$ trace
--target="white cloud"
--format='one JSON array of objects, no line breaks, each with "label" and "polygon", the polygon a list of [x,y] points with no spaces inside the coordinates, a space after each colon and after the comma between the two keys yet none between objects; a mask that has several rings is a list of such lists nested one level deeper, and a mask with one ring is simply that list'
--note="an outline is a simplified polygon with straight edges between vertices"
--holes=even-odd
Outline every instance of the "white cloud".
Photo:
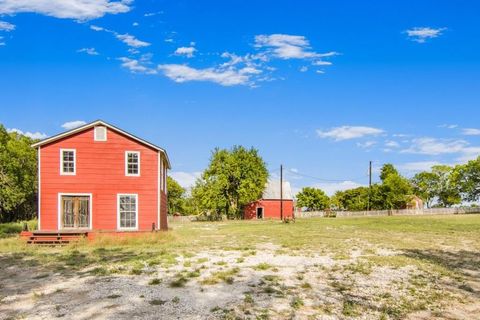
[{"label": "white cloud", "polygon": [[139,40],[133,36],[128,34],[116,34],[117,39],[121,40],[123,42],[129,46],[132,47],[137,48],[150,46],[150,43]]},{"label": "white cloud", "polygon": [[140,25],[139,24],[138,22],[134,22],[133,21],[132,26],[136,27]]},{"label": "white cloud", "polygon": [[103,31],[106,30],[102,27],[101,27],[94,25],[90,25],[90,29],[94,30],[95,31]]},{"label": "white cloud", "polygon": [[376,136],[382,134],[384,131],[381,129],[371,127],[361,126],[342,126],[340,127],[336,127],[326,131],[317,130],[318,136],[322,138],[330,138],[336,140],[334,141],[339,141],[352,139],[359,138],[367,136]]},{"label": "white cloud", "polygon": [[109,1],[111,0],[2,0],[0,3],[0,14],[34,13],[60,18],[73,19],[83,21],[102,17],[107,14],[115,14],[128,12],[131,9],[129,5],[133,0]]},{"label": "white cloud", "polygon": [[431,167],[443,164],[437,161],[420,161],[418,162],[410,162],[398,165],[397,167],[400,171],[404,172],[408,175],[409,175],[424,171],[430,171]]},{"label": "white cloud", "polygon": [[456,159],[458,161],[463,163],[464,162],[465,162],[476,159],[480,156],[480,147],[467,147],[462,150],[462,155]]},{"label": "white cloud", "polygon": [[175,55],[181,55],[185,56],[189,58],[191,58],[193,57],[195,52],[197,51],[196,48],[192,47],[180,47],[175,50]]},{"label": "white cloud", "polygon": [[443,124],[437,127],[441,128],[454,129],[458,127],[458,125],[456,124]]},{"label": "white cloud", "polygon": [[435,155],[457,153],[461,152],[468,146],[468,142],[459,139],[455,140],[449,139],[441,139],[426,137],[421,138],[417,138],[412,140],[412,145],[408,148],[401,151],[403,153],[411,153],[418,154]]},{"label": "white cloud", "polygon": [[163,14],[163,11],[157,11],[159,12],[155,12],[145,13],[144,16],[146,17],[157,16],[155,15]]},{"label": "white cloud", "polygon": [[148,63],[148,60],[142,59],[140,60],[123,57],[117,58],[122,62],[121,66],[127,69],[133,73],[155,74],[157,74],[157,70],[148,67],[141,63]]},{"label": "white cloud", "polygon": [[400,144],[397,142],[392,140],[388,140],[385,142],[385,146],[389,148],[396,148],[400,147]]},{"label": "white cloud", "polygon": [[312,63],[312,65],[317,66],[327,66],[332,65],[332,63],[328,61],[321,60],[317,60]]},{"label": "white cloud", "polygon": [[[15,30],[15,25],[5,21],[0,21],[0,31],[4,31],[9,32]],[[0,4],[1,6],[1,2]]]},{"label": "white cloud", "polygon": [[416,28],[409,29],[405,31],[410,39],[413,41],[420,43],[424,43],[427,41],[426,40],[435,38],[439,37],[446,28],[440,28],[420,27],[414,27]]},{"label": "white cloud", "polygon": [[99,55],[99,54],[96,50],[95,48],[83,48],[76,51],[80,53],[85,53],[89,55]]},{"label": "white cloud", "polygon": [[378,143],[375,141],[368,141],[361,143],[362,142],[358,142],[356,145],[361,148],[365,149],[369,149],[373,147],[373,146]]},{"label": "white cloud", "polygon": [[308,67],[304,66],[300,67],[299,71],[301,72],[305,72],[308,71]]},{"label": "white cloud", "polygon": [[255,36],[255,47],[260,48],[269,48],[274,56],[283,59],[294,59],[317,58],[332,56],[338,54],[335,52],[330,52],[322,54],[311,51],[309,42],[305,36],[281,34],[272,34],[270,35],[259,35]]},{"label": "white cloud", "polygon": [[61,127],[67,130],[71,130],[82,126],[86,124],[86,122],[81,120],[74,120],[76,121],[65,122],[65,123],[61,125]]},{"label": "white cloud", "polygon": [[244,72],[233,69],[217,69],[213,68],[197,69],[184,65],[176,64],[164,64],[158,66],[158,69],[162,71],[164,75],[176,82],[180,83],[192,81],[207,81],[216,83],[224,86],[245,85],[249,83],[250,77],[248,72]]},{"label": "white cloud", "polygon": [[480,135],[480,129],[472,128],[466,128],[462,130],[463,135],[472,136],[476,136]]},{"label": "white cloud", "polygon": [[319,74],[324,74],[325,72],[321,70],[316,70],[316,73]]},{"label": "white cloud", "polygon": [[32,132],[26,131],[28,132],[23,132],[22,130],[15,128],[10,128],[12,129],[7,129],[7,132],[11,133],[12,132],[26,136],[32,139],[44,139],[48,136],[44,133],[36,132]]},{"label": "white cloud", "polygon": [[170,176],[180,184],[183,188],[187,189],[187,190],[192,188],[195,184],[196,180],[201,177],[201,172],[192,172],[194,173],[178,171],[174,171],[169,173]]}]

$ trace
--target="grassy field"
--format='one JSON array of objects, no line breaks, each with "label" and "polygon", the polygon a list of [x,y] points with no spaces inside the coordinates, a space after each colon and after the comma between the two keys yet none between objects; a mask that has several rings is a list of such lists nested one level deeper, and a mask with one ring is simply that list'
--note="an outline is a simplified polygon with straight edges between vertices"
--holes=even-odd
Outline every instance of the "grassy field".
[{"label": "grassy field", "polygon": [[172,224],[172,231],[131,239],[101,238],[93,242],[82,242],[62,248],[39,248],[25,245],[16,237],[0,239],[0,267],[3,271],[0,276],[0,318],[50,318],[54,317],[115,318],[157,318],[160,313],[166,318],[201,319],[380,319],[457,319],[474,318],[480,314],[480,215],[457,216],[387,217],[364,218],[306,219],[288,224],[272,221],[251,221]]}]

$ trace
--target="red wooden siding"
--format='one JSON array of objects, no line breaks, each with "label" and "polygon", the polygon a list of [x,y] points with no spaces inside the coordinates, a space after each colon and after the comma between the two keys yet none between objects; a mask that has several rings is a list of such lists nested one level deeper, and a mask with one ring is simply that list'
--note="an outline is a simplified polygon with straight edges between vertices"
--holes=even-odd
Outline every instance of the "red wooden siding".
[{"label": "red wooden siding", "polygon": [[[280,219],[280,208],[281,200],[258,200],[247,205],[244,211],[244,219],[256,219],[256,209],[262,206],[263,210],[264,219]],[[283,200],[283,218],[293,218],[294,209],[293,200]]]},{"label": "red wooden siding", "polygon": [[[84,131],[74,134],[40,147],[40,208],[41,230],[58,230],[58,193],[92,193],[92,230],[107,230],[111,231],[117,229],[117,194],[138,194],[138,230],[143,231],[151,230],[153,222],[158,229],[158,180],[159,176],[158,151],[148,147],[113,130],[107,128],[107,141],[94,141],[94,128],[89,128]],[[60,175],[60,149],[76,149],[76,175]],[[125,151],[140,151],[140,177],[125,175]],[[166,208],[167,197],[165,193],[161,191],[161,229],[167,229]]]}]

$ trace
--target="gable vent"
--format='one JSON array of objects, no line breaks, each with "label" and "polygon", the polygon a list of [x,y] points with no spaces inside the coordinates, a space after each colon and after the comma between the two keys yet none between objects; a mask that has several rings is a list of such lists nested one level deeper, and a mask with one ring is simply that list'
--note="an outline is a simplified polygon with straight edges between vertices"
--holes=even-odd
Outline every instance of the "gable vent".
[{"label": "gable vent", "polygon": [[98,126],[94,128],[94,140],[97,141],[106,141],[107,139],[107,128],[103,126]]}]

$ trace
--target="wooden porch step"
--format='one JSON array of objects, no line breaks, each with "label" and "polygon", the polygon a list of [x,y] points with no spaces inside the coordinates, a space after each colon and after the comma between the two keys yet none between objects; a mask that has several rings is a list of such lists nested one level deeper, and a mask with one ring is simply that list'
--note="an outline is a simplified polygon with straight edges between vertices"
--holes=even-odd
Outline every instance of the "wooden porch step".
[{"label": "wooden porch step", "polygon": [[69,231],[65,232],[61,231],[37,231],[32,233],[32,235],[28,239],[26,243],[36,245],[65,245],[71,243],[69,242],[78,241],[86,237],[89,233],[81,231]]}]

